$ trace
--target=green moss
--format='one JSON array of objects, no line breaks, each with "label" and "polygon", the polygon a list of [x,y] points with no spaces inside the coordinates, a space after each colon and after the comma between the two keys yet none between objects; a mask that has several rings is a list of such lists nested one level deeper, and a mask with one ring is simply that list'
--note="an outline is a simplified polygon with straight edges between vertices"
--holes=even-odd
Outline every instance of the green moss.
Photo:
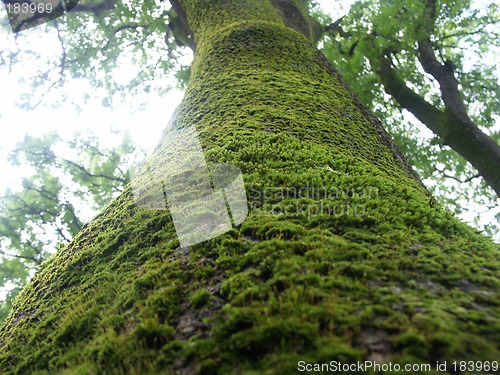
[{"label": "green moss", "polygon": [[159,349],[160,348],[169,341],[175,338],[175,332],[173,328],[166,324],[163,324],[154,319],[146,319],[134,328],[133,334],[137,340],[143,342],[146,347]]},{"label": "green moss", "polygon": [[194,308],[198,309],[208,303],[210,296],[211,296],[209,292],[204,289],[199,289],[199,290],[192,294],[191,298],[190,299],[191,304]]}]

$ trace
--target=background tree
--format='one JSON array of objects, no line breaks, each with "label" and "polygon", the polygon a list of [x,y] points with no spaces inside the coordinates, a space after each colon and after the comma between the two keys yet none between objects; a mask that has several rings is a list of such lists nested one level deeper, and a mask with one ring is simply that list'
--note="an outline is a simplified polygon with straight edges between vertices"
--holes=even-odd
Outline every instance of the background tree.
[{"label": "background tree", "polygon": [[63,140],[54,132],[39,138],[26,136],[11,154],[11,163],[20,167],[29,166],[33,172],[31,176],[23,178],[19,189],[8,189],[0,199],[0,288],[8,288],[7,295],[0,308],[0,321],[4,320],[10,310],[12,301],[29,278],[56,249],[64,246],[81,230],[85,222],[102,209],[123,190],[128,181],[127,166],[127,157],[137,148],[126,133],[117,148],[101,147],[99,140],[94,134],[76,134],[72,140]]},{"label": "background tree", "polygon": [[[312,45],[314,26],[302,1],[171,0],[191,34],[197,48],[186,95],[171,125],[174,129],[196,127],[208,162],[234,163],[242,169],[250,196],[250,215],[242,225],[214,239],[185,249],[179,246],[170,212],[145,210],[137,206],[129,187],[45,265],[16,301],[15,310],[0,329],[0,368],[6,373],[52,372],[185,373],[296,373],[300,361],[320,363],[335,361],[349,363],[368,359],[402,364],[415,363],[432,364],[459,359],[491,364],[499,355],[498,246],[438,207],[374,116],[357,100],[338,73]],[[305,198],[291,195],[308,184],[337,190],[324,198],[310,191]],[[166,163],[166,132],[152,159],[160,166]],[[318,212],[320,203],[327,207],[344,207],[344,211]],[[356,215],[346,209],[361,204],[366,210]],[[286,209],[295,203],[306,206],[306,211]],[[447,367],[448,374],[463,371]],[[362,194],[370,188],[377,194]],[[268,206],[281,210],[281,216]]]},{"label": "background tree", "polygon": [[[325,30],[324,51],[339,69],[364,103],[368,105],[383,122],[425,182],[444,205],[457,213],[474,214],[468,209],[473,201],[485,208],[475,216],[474,221],[479,227],[482,215],[493,219],[491,223],[482,223],[487,234],[498,234],[500,217],[498,177],[500,173],[500,129],[499,125],[500,93],[498,66],[500,13],[497,2],[451,1],[439,1],[427,0],[408,2],[394,0],[388,1],[356,1],[347,15],[330,23]],[[422,131],[422,124],[434,133],[429,136],[419,136]],[[325,24],[332,21],[323,16],[322,20]]]}]

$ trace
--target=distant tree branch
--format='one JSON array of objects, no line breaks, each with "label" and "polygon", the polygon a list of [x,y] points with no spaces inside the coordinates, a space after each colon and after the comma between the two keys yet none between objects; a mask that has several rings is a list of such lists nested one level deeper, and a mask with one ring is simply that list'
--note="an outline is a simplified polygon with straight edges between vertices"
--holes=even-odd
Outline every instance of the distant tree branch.
[{"label": "distant tree branch", "polygon": [[467,178],[462,180],[462,179],[456,177],[456,176],[448,174],[444,169],[440,169],[436,168],[436,171],[440,173],[443,177],[451,179],[456,181],[460,183],[467,183],[477,178],[481,177],[479,173],[477,173]]},{"label": "distant tree branch", "polygon": [[90,12],[97,16],[106,11],[109,10],[113,9],[117,3],[117,0],[105,0],[100,3],[93,4],[87,3],[80,3],[71,10],[73,12],[85,12],[89,13]]},{"label": "distant tree branch", "polygon": [[113,34],[115,35],[121,31],[123,30],[130,29],[135,29],[142,28],[146,29],[150,26],[148,25],[142,25],[140,24],[133,23],[129,24],[125,24],[118,27],[114,30]]},{"label": "distant tree branch", "polygon": [[101,174],[95,174],[88,171],[85,167],[74,162],[70,160],[61,158],[62,161],[77,168],[77,169],[81,171],[88,176],[94,178],[101,178],[108,179],[108,180],[120,182],[120,183],[125,184],[127,183],[127,180],[119,177],[117,177]]},{"label": "distant tree branch", "polygon": [[[100,156],[109,158],[109,155],[104,153],[95,146],[90,144],[90,143],[85,141],[81,141],[81,144],[90,149]],[[74,143],[68,143],[71,145]]]},{"label": "distant tree branch", "polygon": [[[466,31],[452,33],[443,35],[439,40],[444,40],[449,38],[460,37],[476,35],[482,32],[488,25],[487,26],[486,24],[473,31],[468,32],[464,32]],[[495,24],[499,22],[500,22],[500,20],[494,22]],[[495,35],[494,33],[491,34]]]},{"label": "distant tree branch", "polygon": [[40,260],[39,260],[34,256],[28,256],[17,254],[9,254],[2,250],[0,250],[0,254],[1,254],[4,256],[20,259],[30,260],[34,262],[38,265],[39,265],[43,262]]},{"label": "distant tree branch", "polygon": [[[38,208],[30,205],[22,199],[19,198],[15,200],[20,203],[24,206],[24,209],[27,209],[29,214],[35,215],[40,217],[41,220],[45,225],[47,222],[43,217],[44,212],[50,215],[55,217],[59,215],[60,213],[56,211],[46,210],[41,210]],[[41,188],[37,188],[33,185],[29,184],[25,186],[25,189],[34,191],[38,193],[43,197],[51,201],[55,204],[59,204],[59,200],[57,195],[45,189]],[[73,208],[66,201],[63,206],[67,212],[69,212],[73,220],[73,224],[77,227],[78,231],[82,228],[83,224],[78,218]],[[61,228],[57,225],[53,226],[59,234],[64,240],[69,241],[69,240]],[[21,208],[7,208],[4,210],[11,212],[20,211],[24,210]]]},{"label": "distant tree branch", "polygon": [[[34,245],[33,244],[31,241],[27,240],[26,242],[30,248],[34,250],[37,255],[42,256],[43,252],[43,251],[38,248]],[[40,262],[41,264],[41,261]]]},{"label": "distant tree branch", "polygon": [[[111,156],[109,153],[105,153],[100,150],[95,146],[85,141],[81,141],[82,145],[83,145],[89,149],[90,149],[98,155],[109,160],[109,161],[113,162],[112,156],[117,155],[116,151],[111,150]],[[117,170],[123,175],[121,176],[126,176],[126,173],[118,166],[116,166],[116,170]]]},{"label": "distant tree branch", "polygon": [[61,34],[58,21],[56,19],[54,22],[57,33],[57,36],[60,43],[62,52],[61,59],[60,67],[59,78],[50,85],[48,89],[43,92],[39,100],[32,108],[37,108],[42,102],[46,94],[48,94],[54,87],[63,82],[64,78],[65,67],[67,58],[67,53],[64,41]]},{"label": "distant tree branch", "polygon": [[69,242],[70,242],[71,238],[69,238],[65,235],[63,231],[60,227],[56,225],[55,228],[56,231],[64,241]]},{"label": "distant tree branch", "polygon": [[[120,32],[127,29],[135,29],[142,28],[146,29],[150,26],[148,25],[143,25],[135,23],[131,23],[129,24],[125,24],[121,25],[114,30],[113,32],[113,36],[116,36]],[[102,48],[102,50],[107,50],[112,42],[111,37]]]}]

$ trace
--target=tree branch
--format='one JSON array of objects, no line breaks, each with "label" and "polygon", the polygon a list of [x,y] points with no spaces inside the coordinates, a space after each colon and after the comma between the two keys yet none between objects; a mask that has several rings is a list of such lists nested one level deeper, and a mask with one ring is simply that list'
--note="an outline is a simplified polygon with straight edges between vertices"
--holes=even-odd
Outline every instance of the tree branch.
[{"label": "tree branch", "polygon": [[117,2],[117,0],[104,0],[103,2],[95,4],[91,4],[85,3],[84,4],[80,3],[74,7],[71,11],[74,12],[90,12],[97,16],[106,11],[114,8]]},{"label": "tree branch", "polygon": [[440,169],[436,168],[436,171],[440,173],[443,177],[451,179],[460,183],[467,183],[475,179],[480,177],[480,174],[478,173],[471,176],[463,180],[460,179],[453,175],[448,174],[444,169]]},{"label": "tree branch", "polygon": [[90,172],[84,167],[70,160],[61,158],[62,161],[77,168],[85,174],[90,177],[102,178],[107,179],[113,181],[117,181],[123,184],[127,183],[126,179],[125,179],[118,177],[111,176],[100,174],[94,174]]},{"label": "tree branch", "polygon": [[419,60],[425,71],[434,77],[439,84],[443,100],[447,109],[456,117],[461,121],[466,122],[473,122],[469,117],[458,88],[458,82],[454,74],[454,67],[452,62],[447,61],[443,64],[439,63],[435,55],[430,39],[427,39],[418,41]]},{"label": "tree branch", "polygon": [[378,64],[372,64],[372,66],[380,65],[377,73],[381,80],[387,93],[394,97],[397,102],[404,108],[408,110],[412,113],[431,130],[443,140],[447,138],[446,127],[442,125],[444,114],[433,106],[407,86],[394,69],[388,57],[381,56]]},{"label": "tree branch", "polygon": [[445,61],[442,65],[437,59],[430,38],[434,28],[437,10],[436,7],[436,0],[427,0],[426,5],[427,16],[422,21],[422,27],[418,28],[424,33],[425,37],[417,41],[418,49],[418,58],[424,70],[434,78],[439,83],[443,101],[447,109],[458,119],[463,122],[472,122],[468,114],[458,88],[458,82],[454,74],[455,68],[452,61]]},{"label": "tree branch", "polygon": [[378,62],[372,60],[372,66],[380,66],[376,72],[384,85],[386,92],[393,96],[400,105],[412,113],[424,124],[438,136],[442,139],[443,143],[449,146],[473,165],[500,198],[500,146],[483,132],[467,117],[465,121],[447,108],[443,111],[438,110],[413,91],[407,87],[404,81],[398,76],[387,56],[381,56]]},{"label": "tree branch", "polygon": [[34,256],[25,256],[17,254],[10,254],[6,253],[2,250],[0,250],[0,253],[4,256],[20,259],[24,259],[33,261],[34,262],[38,265],[39,265],[43,262],[35,258]]},{"label": "tree branch", "polygon": [[334,22],[328,25],[323,28],[323,32],[329,34],[334,37],[337,33],[343,38],[348,38],[353,36],[350,32],[343,31],[345,30],[341,27],[341,23],[345,16],[343,16]]},{"label": "tree branch", "polygon": [[38,256],[42,256],[43,252],[35,246],[33,244],[31,241],[27,240],[26,242],[29,246],[32,250],[33,249]]},{"label": "tree branch", "polygon": [[61,45],[62,52],[61,61],[60,67],[59,78],[50,85],[48,89],[43,92],[39,100],[36,104],[32,106],[32,110],[33,109],[37,108],[42,102],[46,94],[47,94],[57,85],[63,82],[64,78],[65,64],[66,64],[67,54],[66,48],[59,28],[59,24],[57,20],[54,22],[57,33],[58,39]]}]

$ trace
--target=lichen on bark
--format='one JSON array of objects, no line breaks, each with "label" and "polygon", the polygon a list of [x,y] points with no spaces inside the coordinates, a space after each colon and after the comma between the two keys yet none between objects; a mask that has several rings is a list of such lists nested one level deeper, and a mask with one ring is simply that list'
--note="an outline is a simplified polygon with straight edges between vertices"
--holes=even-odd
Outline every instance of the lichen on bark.
[{"label": "lichen on bark", "polygon": [[[235,164],[243,171],[249,205],[249,217],[241,225],[214,239],[185,249],[180,248],[169,211],[148,211],[136,206],[130,188],[79,233],[72,243],[49,260],[22,293],[0,334],[0,367],[5,374],[102,373],[118,374],[199,373],[296,373],[299,361],[322,363],[373,360],[402,364],[460,360],[494,360],[499,358],[500,323],[498,247],[436,205],[374,119],[355,101],[343,82],[305,36],[285,26],[271,1],[214,0],[206,1],[179,1],[197,45],[189,89],[171,124],[172,128],[196,127],[208,161]],[[161,146],[155,160],[162,164]]]}]

